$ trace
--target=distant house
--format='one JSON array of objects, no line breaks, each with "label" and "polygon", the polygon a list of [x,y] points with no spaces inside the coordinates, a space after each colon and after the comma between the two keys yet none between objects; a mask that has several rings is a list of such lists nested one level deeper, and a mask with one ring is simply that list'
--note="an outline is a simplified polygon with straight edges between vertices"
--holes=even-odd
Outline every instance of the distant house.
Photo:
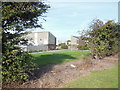
[{"label": "distant house", "polygon": [[80,45],[84,45],[86,43],[78,36],[71,36],[71,49],[78,49],[77,46]]},{"label": "distant house", "polygon": [[47,31],[42,31],[44,32],[33,32],[26,35],[25,38],[28,39],[28,43],[25,47],[24,45],[24,50],[31,51],[47,50],[52,50],[56,49],[56,37],[51,33]]}]

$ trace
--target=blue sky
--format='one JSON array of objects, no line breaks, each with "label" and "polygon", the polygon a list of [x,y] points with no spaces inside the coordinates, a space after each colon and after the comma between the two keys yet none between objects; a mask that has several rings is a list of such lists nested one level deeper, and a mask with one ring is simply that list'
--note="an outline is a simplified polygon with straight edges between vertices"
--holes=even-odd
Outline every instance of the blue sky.
[{"label": "blue sky", "polygon": [[78,37],[78,31],[82,31],[83,29],[87,29],[91,21],[96,18],[103,20],[101,21],[113,20],[118,21],[118,1],[120,0],[88,0],[84,0],[84,2],[83,2],[79,0],[49,0],[48,3],[51,7],[45,15],[46,16],[48,16],[44,19],[46,19],[46,23],[44,20],[42,24],[44,29],[42,30],[38,28],[33,30],[36,31],[49,31],[55,35],[59,41],[64,41],[69,40],[72,35],[77,35]]}]

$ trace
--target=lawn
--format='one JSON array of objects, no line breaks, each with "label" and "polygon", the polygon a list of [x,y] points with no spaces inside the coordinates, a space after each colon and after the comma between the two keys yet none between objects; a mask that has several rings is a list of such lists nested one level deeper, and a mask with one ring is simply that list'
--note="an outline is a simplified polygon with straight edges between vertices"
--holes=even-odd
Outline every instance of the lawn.
[{"label": "lawn", "polygon": [[36,63],[36,66],[46,65],[51,64],[55,64],[67,62],[75,60],[80,60],[84,55],[89,54],[91,53],[88,51],[84,51],[72,50],[74,51],[68,50],[64,50],[62,51],[54,52],[50,52],[38,53],[32,54],[35,58],[34,63]]},{"label": "lawn", "polygon": [[118,67],[117,66],[112,68],[111,69],[99,71],[94,72],[81,78],[79,78],[68,83],[63,86],[65,88],[118,88]]}]

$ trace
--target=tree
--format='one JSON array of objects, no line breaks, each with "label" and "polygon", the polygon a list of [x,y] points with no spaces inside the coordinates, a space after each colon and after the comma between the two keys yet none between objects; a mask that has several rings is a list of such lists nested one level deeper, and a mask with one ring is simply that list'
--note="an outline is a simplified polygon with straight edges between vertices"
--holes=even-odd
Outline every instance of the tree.
[{"label": "tree", "polygon": [[65,43],[61,43],[61,48],[64,49],[68,49],[68,47]]},{"label": "tree", "polygon": [[67,46],[71,46],[71,40],[67,40]]},{"label": "tree", "polygon": [[67,44],[69,44],[71,41],[72,40],[67,40]]},{"label": "tree", "polygon": [[28,33],[26,30],[28,28],[38,28],[36,27],[42,28],[42,25],[37,23],[38,19],[39,16],[43,16],[43,13],[46,13],[49,6],[45,4],[46,3],[39,1],[41,2],[3,2],[2,5],[2,37],[2,51],[3,55],[2,60],[3,60],[2,65],[2,69],[3,81],[8,81],[6,82],[15,81],[25,80],[28,78],[28,74],[30,70],[30,68],[32,64],[32,56],[27,53],[28,52],[21,51],[19,47],[15,46],[19,44],[23,44],[27,43],[27,39],[26,41],[22,36]]},{"label": "tree", "polygon": [[90,49],[92,54],[94,58],[99,59],[100,59],[106,56],[112,55],[118,52],[118,48],[117,50],[118,44],[118,37],[120,33],[118,31],[117,23],[116,23],[112,20],[110,20],[105,23],[104,24],[101,20],[97,19],[95,20],[93,20],[91,25],[90,26],[88,31],[82,36],[83,38],[83,39],[88,41],[88,44],[87,44]]}]

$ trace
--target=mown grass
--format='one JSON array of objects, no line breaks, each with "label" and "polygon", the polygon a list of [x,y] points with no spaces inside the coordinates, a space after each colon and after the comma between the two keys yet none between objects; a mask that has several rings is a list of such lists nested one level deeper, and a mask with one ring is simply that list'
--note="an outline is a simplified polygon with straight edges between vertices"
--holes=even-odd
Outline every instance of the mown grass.
[{"label": "mown grass", "polygon": [[65,88],[118,88],[118,66],[117,66],[115,67],[114,67],[108,70],[97,71],[92,73],[89,75],[85,76],[81,78],[79,78],[70,82],[65,85],[62,86]]},{"label": "mown grass", "polygon": [[68,50],[62,50],[64,51],[53,52],[49,52],[39,53],[33,54],[31,55],[35,58],[34,62],[36,65],[37,66],[46,65],[51,64],[55,64],[67,62],[75,60],[77,60],[81,59],[84,55],[89,54],[91,53],[88,51],[82,51],[72,50],[74,51]]}]

